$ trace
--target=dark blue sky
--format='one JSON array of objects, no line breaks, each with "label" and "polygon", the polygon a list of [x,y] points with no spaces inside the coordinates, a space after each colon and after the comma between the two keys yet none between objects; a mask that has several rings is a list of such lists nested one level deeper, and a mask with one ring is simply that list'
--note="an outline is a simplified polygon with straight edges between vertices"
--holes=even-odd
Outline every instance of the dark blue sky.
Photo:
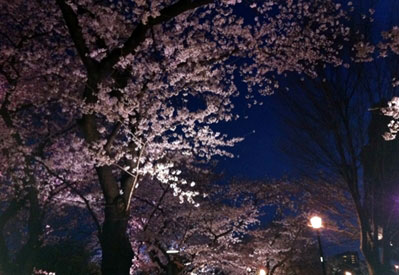
[{"label": "dark blue sky", "polygon": [[[263,106],[256,106],[248,109],[243,98],[237,100],[236,105],[236,110],[241,117],[239,120],[224,124],[217,127],[220,131],[226,133],[231,137],[245,137],[245,140],[231,150],[237,157],[232,159],[226,158],[220,159],[218,167],[219,171],[223,171],[228,176],[236,176],[257,179],[268,177],[275,178],[295,173],[295,164],[291,162],[281,151],[281,141],[284,137],[284,124],[280,120],[280,114],[284,112],[284,108],[279,101],[277,95],[257,97],[257,99],[263,101]],[[399,25],[399,17],[395,13],[399,8],[399,2],[391,0],[382,0],[380,1],[375,1],[374,10],[375,8],[374,21],[372,24],[375,29],[376,39],[380,39],[380,31],[387,30],[393,25]],[[354,0],[353,4],[356,8],[368,11],[369,6],[359,7],[360,1]],[[249,119],[244,119],[245,115]]]},{"label": "dark blue sky", "polygon": [[278,146],[278,142],[282,137],[282,125],[278,118],[282,108],[279,104],[276,95],[272,95],[258,98],[263,101],[263,106],[255,106],[249,109],[244,106],[238,106],[237,108],[241,118],[217,128],[233,137],[240,136],[246,139],[235,146],[231,151],[237,156],[233,159],[227,158],[220,159],[219,164],[219,169],[227,174],[227,176],[239,176],[254,179],[258,179],[268,177],[280,177],[290,172],[292,168],[288,160],[280,151]]}]

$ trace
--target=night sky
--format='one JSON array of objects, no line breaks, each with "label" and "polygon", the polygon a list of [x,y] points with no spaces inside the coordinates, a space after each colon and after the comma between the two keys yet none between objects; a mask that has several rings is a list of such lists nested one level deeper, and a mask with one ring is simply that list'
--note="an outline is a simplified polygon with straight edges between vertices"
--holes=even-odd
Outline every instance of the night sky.
[{"label": "night sky", "polygon": [[[268,96],[256,96],[256,99],[263,102],[263,106],[254,106],[248,109],[244,98],[236,99],[235,103],[237,113],[240,114],[240,119],[216,127],[223,133],[227,133],[231,137],[245,137],[245,140],[231,150],[237,157],[231,159],[227,158],[219,159],[218,169],[226,174],[226,176],[233,176],[244,177],[252,179],[258,179],[267,177],[272,178],[276,178],[287,175],[295,175],[295,165],[281,150],[282,142],[284,138],[285,126],[281,120],[281,116],[284,112],[284,107],[276,94]],[[382,1],[376,1],[373,26],[375,29],[376,39],[380,39],[380,32],[389,29],[389,26],[395,25],[399,25],[399,16],[394,14],[399,7],[399,3],[392,4],[392,0],[384,0]],[[353,5],[358,9],[360,8],[355,1],[353,1]],[[290,87],[291,91],[296,87]],[[299,94],[301,91],[293,91]]]},{"label": "night sky", "polygon": [[[223,125],[219,128],[230,136],[240,136],[246,138],[242,142],[238,144],[231,151],[237,156],[231,159],[227,158],[219,159],[219,167],[220,171],[225,172],[226,176],[231,176],[246,177],[252,179],[258,179],[268,177],[277,178],[292,172],[292,168],[287,158],[281,152],[278,146],[278,142],[282,137],[283,133],[283,129],[279,120],[279,116],[282,106],[280,106],[276,95],[269,95],[260,99],[264,102],[263,106],[255,106],[249,109],[244,106],[239,106],[240,119]],[[247,115],[247,119],[243,118]]]}]

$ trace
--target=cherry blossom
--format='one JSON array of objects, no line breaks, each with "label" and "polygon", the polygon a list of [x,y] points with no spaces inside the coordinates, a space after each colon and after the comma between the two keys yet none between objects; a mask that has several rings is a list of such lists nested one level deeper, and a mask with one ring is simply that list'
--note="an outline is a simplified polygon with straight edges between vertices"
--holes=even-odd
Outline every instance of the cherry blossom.
[{"label": "cherry blossom", "polygon": [[[315,66],[321,63],[342,64],[334,41],[348,35],[348,29],[343,27],[344,11],[330,0],[267,1],[263,3],[201,0],[130,1],[52,0],[26,1],[19,0],[9,3],[1,0],[0,67],[0,145],[1,181],[8,201],[26,197],[24,192],[33,191],[41,209],[46,211],[45,202],[85,205],[99,227],[99,238],[103,252],[102,270],[104,274],[128,274],[133,254],[127,233],[131,201],[142,180],[148,177],[170,186],[178,199],[196,204],[195,197],[200,194],[195,190],[183,191],[188,181],[175,167],[183,166],[190,170],[218,156],[233,157],[229,149],[243,139],[215,132],[213,124],[235,121],[233,98],[247,92],[249,104],[256,104],[253,97],[254,93],[271,94],[279,85],[272,75],[290,71],[316,75]],[[99,220],[92,204],[98,205],[100,189],[102,193],[104,210]],[[239,84],[243,84],[248,92],[239,90]]]}]

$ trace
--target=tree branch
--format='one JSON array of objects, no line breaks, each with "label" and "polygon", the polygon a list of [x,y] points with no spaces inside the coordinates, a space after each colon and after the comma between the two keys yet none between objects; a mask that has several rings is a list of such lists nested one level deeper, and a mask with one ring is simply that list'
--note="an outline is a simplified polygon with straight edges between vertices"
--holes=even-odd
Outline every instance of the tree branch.
[{"label": "tree branch", "polygon": [[127,195],[126,211],[128,211],[131,203],[131,199],[134,191],[138,183],[139,177],[140,160],[144,151],[145,151],[146,147],[146,142],[141,149],[138,157],[135,170],[136,170],[136,174],[132,183],[131,186],[125,186],[125,190],[124,191],[128,196]]},{"label": "tree branch", "polygon": [[149,19],[147,24],[139,23],[124,44],[122,48],[115,48],[104,58],[100,64],[102,72],[102,74],[108,74],[111,70],[114,65],[118,62],[121,57],[124,57],[135,50],[145,38],[147,31],[153,26],[160,24],[169,20],[187,11],[196,9],[197,8],[215,2],[212,0],[200,0],[196,1],[188,0],[181,0],[161,10],[160,15],[154,18],[152,17]]},{"label": "tree branch", "polygon": [[56,0],[58,6],[59,6],[66,24],[71,37],[75,45],[81,60],[89,73],[95,71],[95,64],[94,60],[89,57],[89,50],[83,38],[82,29],[79,24],[77,16],[71,7],[67,4],[66,4],[64,0]]},{"label": "tree branch", "polygon": [[36,158],[33,158],[33,160],[39,163],[47,170],[49,174],[55,177],[60,180],[74,192],[80,197],[86,206],[87,209],[92,217],[95,224],[100,235],[101,235],[101,226],[96,214],[95,213],[93,209],[91,208],[90,203],[82,193],[72,184],[54,172],[42,161]]},{"label": "tree branch", "polygon": [[116,136],[117,136],[122,125],[120,122],[117,122],[117,123],[112,131],[112,132],[109,137],[105,146],[104,147],[104,148],[107,153],[111,153],[109,152],[114,140],[115,140]]}]

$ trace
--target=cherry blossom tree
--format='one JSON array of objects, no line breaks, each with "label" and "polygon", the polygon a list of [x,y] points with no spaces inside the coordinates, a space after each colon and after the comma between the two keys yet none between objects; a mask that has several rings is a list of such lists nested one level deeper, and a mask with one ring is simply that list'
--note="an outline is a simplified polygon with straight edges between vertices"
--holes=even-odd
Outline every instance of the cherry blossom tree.
[{"label": "cherry blossom tree", "polygon": [[[36,222],[34,205],[43,203],[53,190],[65,188],[66,193],[57,197],[58,204],[75,198],[85,204],[97,226],[102,250],[102,274],[128,274],[134,255],[127,233],[132,199],[141,179],[148,176],[170,186],[178,198],[193,203],[196,192],[193,188],[181,188],[188,184],[177,167],[182,163],[194,167],[198,162],[205,162],[216,156],[232,156],[227,149],[243,139],[229,137],[213,130],[212,124],[235,119],[232,98],[240,94],[236,82],[241,82],[246,85],[250,102],[254,93],[269,94],[279,85],[270,75],[274,72],[296,71],[315,76],[315,65],[324,62],[340,65],[334,40],[348,32],[339,22],[345,15],[339,5],[330,1],[312,0],[250,2],[201,0],[135,1],[44,0],[30,1],[17,0],[12,2],[1,1],[0,86],[1,179],[8,195],[16,190],[33,195],[29,205],[33,209],[28,217]],[[97,203],[99,189],[103,198],[103,219],[98,219],[89,203]],[[17,193],[15,203],[28,196]],[[14,207],[11,199],[7,207]]]},{"label": "cherry blossom tree", "polygon": [[[307,225],[311,211],[317,203],[319,211],[323,212],[326,222],[323,235],[336,237],[328,239],[336,243],[338,233],[343,236],[341,227],[334,223],[330,216],[336,214],[332,210],[336,201],[328,200],[323,203],[318,202],[329,188],[317,183],[313,183],[321,190],[317,194],[304,191],[302,183],[269,180],[257,181],[242,180],[221,186],[210,183],[199,182],[199,189],[207,196],[195,199],[200,203],[199,208],[186,203],[182,205],[173,198],[173,191],[162,185],[157,187],[150,183],[143,183],[133,202],[133,210],[136,215],[131,219],[130,236],[135,252],[133,275],[135,270],[146,273],[169,274],[213,274],[217,272],[228,274],[254,274],[260,267],[264,267],[270,275],[298,271],[305,262],[317,272],[320,268],[314,235]],[[151,188],[152,196],[148,198],[146,188]],[[309,251],[309,258],[304,257],[303,251]],[[168,254],[167,250],[175,250],[176,254]],[[346,227],[346,233],[351,231]]]},{"label": "cherry blossom tree", "polygon": [[[218,186],[211,183],[207,183],[198,188],[204,191],[202,197],[195,200],[201,205],[183,204],[173,198],[173,192],[170,188],[160,185],[155,191],[153,185],[146,186],[153,189],[153,197],[144,201],[140,198],[136,199],[132,210],[142,215],[137,215],[130,221],[135,224],[130,227],[131,240],[137,250],[135,262],[140,269],[155,268],[160,273],[171,274],[170,269],[178,269],[182,272],[188,273],[195,270],[215,268],[221,268],[220,263],[225,261],[225,265],[233,263],[237,265],[239,261],[238,254],[233,248],[248,231],[250,227],[259,223],[259,211],[253,202],[242,200],[239,194],[230,192],[227,187]],[[180,252],[176,255],[170,255],[166,252],[172,248]],[[144,185],[137,195],[143,197]]]}]

